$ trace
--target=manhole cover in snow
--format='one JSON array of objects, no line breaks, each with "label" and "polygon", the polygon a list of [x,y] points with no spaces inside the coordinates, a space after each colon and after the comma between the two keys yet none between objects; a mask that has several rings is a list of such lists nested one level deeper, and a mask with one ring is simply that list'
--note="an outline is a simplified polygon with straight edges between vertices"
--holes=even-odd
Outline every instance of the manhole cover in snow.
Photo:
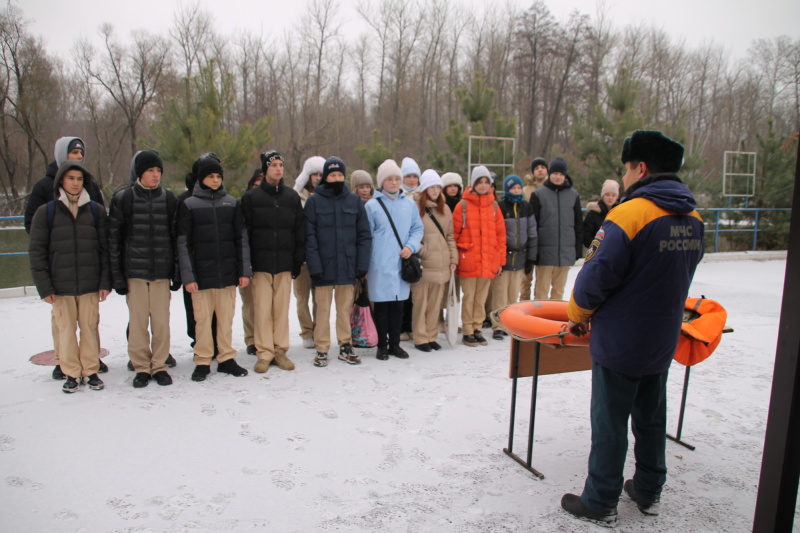
[{"label": "manhole cover in snow", "polygon": [[[55,366],[55,354],[54,350],[47,351],[36,354],[30,358],[30,361],[35,364],[45,366]],[[105,357],[109,353],[107,349],[101,347],[100,352],[100,358]]]}]

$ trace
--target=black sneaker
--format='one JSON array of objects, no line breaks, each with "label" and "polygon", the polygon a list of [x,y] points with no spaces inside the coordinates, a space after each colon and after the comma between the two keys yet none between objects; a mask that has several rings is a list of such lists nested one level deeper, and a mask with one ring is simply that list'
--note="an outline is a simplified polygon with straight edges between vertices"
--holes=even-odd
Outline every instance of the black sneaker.
[{"label": "black sneaker", "polygon": [[132,383],[134,388],[143,388],[147,386],[152,376],[148,373],[142,372],[138,372],[134,378]]},{"label": "black sneaker", "polygon": [[476,335],[463,335],[462,339],[462,343],[467,346],[474,347],[481,345],[475,336]]},{"label": "black sneaker", "polygon": [[432,342],[430,342],[429,345],[431,349],[437,351],[442,349],[441,345],[434,341]]},{"label": "black sneaker", "polygon": [[328,360],[327,353],[317,352],[313,362],[314,366],[319,367],[326,367],[328,364]]},{"label": "black sneaker", "polygon": [[174,368],[177,364],[177,363],[174,357],[170,354],[168,354],[168,356],[165,362],[165,363],[168,367],[169,368]]},{"label": "black sneaker", "polygon": [[257,355],[257,350],[255,346],[256,345],[248,345],[246,349],[246,353],[249,355]]},{"label": "black sneaker", "polygon": [[376,357],[378,360],[382,360],[384,361],[389,359],[389,355],[388,351],[386,347],[382,347],[378,346],[377,349]]},{"label": "black sneaker", "polygon": [[196,366],[191,376],[191,380],[196,382],[200,382],[204,381],[210,372],[210,365],[196,365]]},{"label": "black sneaker", "polygon": [[479,330],[475,330],[473,334],[474,337],[478,344],[484,346],[488,345],[488,344],[487,340],[483,337],[481,331]]},{"label": "black sneaker", "polygon": [[248,371],[242,367],[238,365],[235,359],[230,359],[218,364],[217,371],[220,372],[229,374],[235,377],[242,377],[248,375]]},{"label": "black sneaker", "polygon": [[165,371],[159,371],[152,376],[158,385],[162,386],[166,386],[171,385],[173,381],[170,375]]},{"label": "black sneaker", "polygon": [[396,357],[400,359],[409,359],[409,354],[398,345],[393,345],[395,346],[390,346],[388,350],[388,354]]},{"label": "black sneaker", "polygon": [[98,373],[107,373],[108,371],[109,370],[107,365],[100,359],[99,362],[99,368]]},{"label": "black sneaker", "polygon": [[422,344],[415,344],[415,348],[423,352],[431,352],[432,348],[429,343],[424,343]]},{"label": "black sneaker", "polygon": [[346,343],[339,347],[340,349],[338,358],[343,361],[349,364],[356,365],[361,363],[359,356],[354,353],[351,343]]},{"label": "black sneaker", "polygon": [[52,379],[57,380],[62,380],[66,379],[66,376],[61,369],[60,365],[56,365],[53,370],[52,373]]},{"label": "black sneaker", "polygon": [[127,369],[130,371],[135,371],[134,367],[131,360],[129,360],[127,364]]},{"label": "black sneaker", "polygon": [[655,501],[645,501],[638,496],[635,490],[633,479],[627,479],[624,484],[624,492],[636,503],[638,508],[643,514],[653,516],[658,516],[660,511],[660,499],[656,499]]},{"label": "black sneaker", "polygon": [[570,514],[580,519],[606,527],[613,528],[617,526],[617,515],[616,511],[606,515],[600,514],[595,512],[584,505],[579,496],[567,493],[563,496],[561,502],[561,507]]},{"label": "black sneaker", "polygon": [[503,332],[500,330],[495,330],[494,332],[493,330],[492,338],[495,340],[503,340],[504,338]]},{"label": "black sneaker", "polygon": [[88,387],[92,390],[102,390],[104,387],[104,382],[100,379],[96,373],[91,375],[87,379],[87,383]]},{"label": "black sneaker", "polygon": [[65,377],[66,380],[62,387],[62,391],[66,393],[75,393],[78,389],[78,383],[76,379],[70,376]]},{"label": "black sneaker", "polygon": [[483,329],[488,329],[492,327],[491,321],[488,318],[483,321],[482,326]]}]

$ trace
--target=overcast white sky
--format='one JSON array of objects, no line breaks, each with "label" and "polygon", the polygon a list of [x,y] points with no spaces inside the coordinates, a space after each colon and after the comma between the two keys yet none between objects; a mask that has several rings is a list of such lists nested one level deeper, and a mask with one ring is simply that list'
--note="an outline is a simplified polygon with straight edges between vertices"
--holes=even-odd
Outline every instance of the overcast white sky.
[{"label": "overcast white sky", "polygon": [[[709,42],[722,47],[735,58],[743,57],[752,41],[759,38],[770,38],[785,34],[795,39],[800,38],[800,0],[665,0],[657,2],[650,0],[607,0],[608,11],[617,29],[643,20],[645,25],[663,28],[677,41],[682,40],[693,48]],[[167,32],[179,3],[172,0],[74,0],[67,2],[48,0],[12,0],[31,22],[29,27],[32,33],[43,37],[48,51],[66,57],[75,40],[81,35],[96,38],[98,25],[110,21],[120,36],[127,36],[132,29],[146,29],[153,32]],[[306,0],[209,0],[200,3],[213,14],[219,32],[226,35],[245,29],[266,34],[281,33],[287,27],[294,27],[301,17]],[[544,0],[553,14],[560,21],[566,20],[569,12],[575,9],[594,17],[597,9],[597,0]],[[362,27],[355,9],[356,0],[340,0],[343,21],[351,21],[342,29],[358,33]],[[450,0],[480,11],[489,3],[469,0]],[[511,4],[524,9],[533,4],[533,0],[506,0]]]}]

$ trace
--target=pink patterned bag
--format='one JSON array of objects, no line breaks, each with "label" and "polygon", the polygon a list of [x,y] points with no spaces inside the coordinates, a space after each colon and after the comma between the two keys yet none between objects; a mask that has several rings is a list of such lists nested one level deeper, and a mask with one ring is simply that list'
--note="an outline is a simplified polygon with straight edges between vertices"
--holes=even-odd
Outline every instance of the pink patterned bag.
[{"label": "pink patterned bag", "polygon": [[352,344],[355,347],[372,347],[376,346],[378,337],[376,327],[372,315],[367,289],[366,280],[363,279],[358,281],[355,288],[357,296],[350,317]]}]

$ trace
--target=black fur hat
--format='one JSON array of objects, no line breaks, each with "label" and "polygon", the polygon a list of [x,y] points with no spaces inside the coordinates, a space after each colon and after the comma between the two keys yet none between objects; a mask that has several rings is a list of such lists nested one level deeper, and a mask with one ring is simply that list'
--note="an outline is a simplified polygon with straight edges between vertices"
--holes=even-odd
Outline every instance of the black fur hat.
[{"label": "black fur hat", "polygon": [[635,130],[632,135],[624,140],[621,158],[623,164],[632,161],[640,161],[662,172],[668,172],[677,173],[683,165],[684,146],[668,137],[658,130]]}]

